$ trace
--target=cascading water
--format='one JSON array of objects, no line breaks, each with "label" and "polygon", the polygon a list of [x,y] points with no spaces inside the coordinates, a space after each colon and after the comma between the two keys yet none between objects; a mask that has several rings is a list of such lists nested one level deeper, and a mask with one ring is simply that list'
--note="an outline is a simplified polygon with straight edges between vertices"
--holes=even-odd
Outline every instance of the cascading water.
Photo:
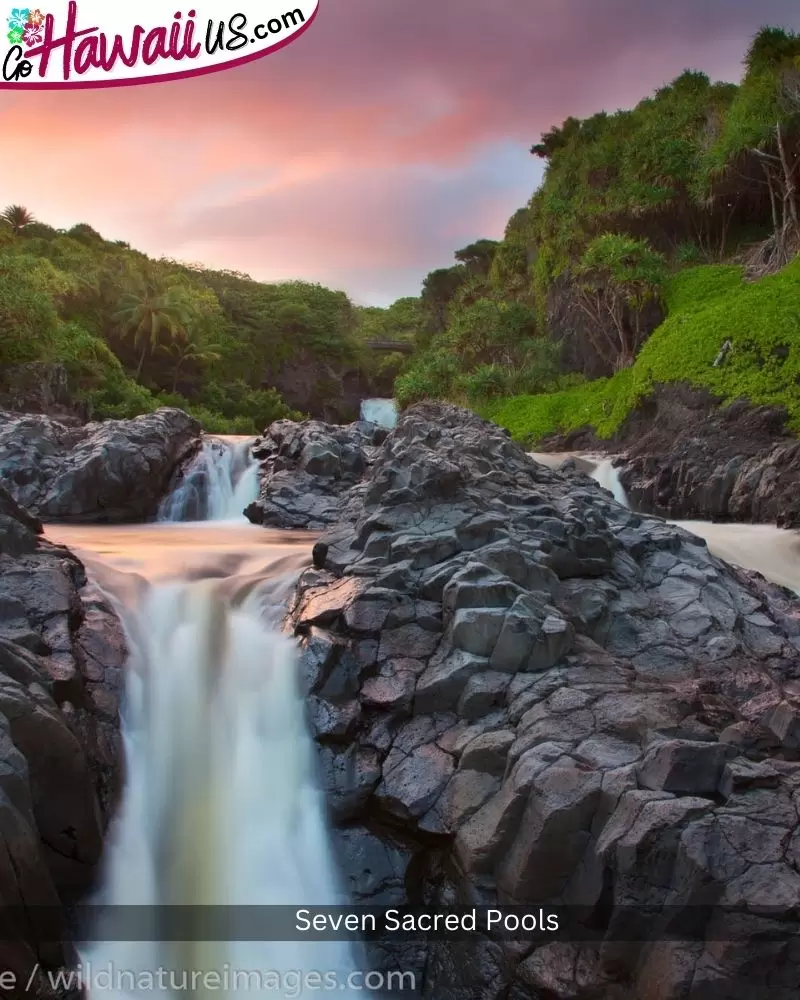
[{"label": "cascading water", "polygon": [[574,462],[577,468],[589,476],[605,489],[611,492],[616,502],[625,507],[631,507],[625,490],[620,481],[618,472],[613,463],[613,459],[600,456],[565,453],[540,453],[530,452],[529,455],[541,464],[556,470],[567,460]]},{"label": "cascading water", "polygon": [[[120,810],[108,837],[104,882],[97,901],[114,926],[115,914],[135,915],[136,940],[102,940],[81,949],[81,970],[115,970],[101,986],[89,971],[88,995],[119,1000],[153,991],[149,978],[156,969],[167,970],[168,977],[158,991],[169,999],[202,995],[206,975],[258,973],[260,986],[247,979],[246,993],[305,1000],[315,989],[297,982],[297,975],[313,971],[337,976],[339,994],[348,998],[347,977],[356,967],[354,950],[345,942],[202,941],[202,931],[176,942],[163,932],[164,907],[186,907],[179,912],[202,921],[208,907],[235,907],[234,914],[249,906],[330,906],[345,903],[339,891],[299,686],[294,646],[276,631],[282,608],[307,553],[294,548],[292,572],[287,575],[285,555],[262,571],[254,587],[254,575],[235,571],[231,577],[186,582],[185,570],[146,586],[134,603],[121,583],[130,563],[114,552],[111,565],[87,560],[99,583],[112,595],[123,618],[130,648],[123,730],[126,755],[126,783]],[[174,537],[177,553],[184,526],[152,525],[149,530],[159,545]],[[102,916],[91,937],[103,938]],[[232,985],[222,996],[242,991]],[[210,528],[197,528],[202,540]]]},{"label": "cascading water", "polygon": [[396,427],[398,419],[398,410],[395,399],[378,398],[362,400],[360,411],[362,420],[374,423],[383,428],[391,430]]},{"label": "cascading water", "polygon": [[594,459],[590,456],[590,460],[596,463],[588,474],[605,489],[611,492],[616,502],[625,507],[631,507],[625,490],[620,481],[618,472],[613,463],[612,459],[602,458]]},{"label": "cascading water", "polygon": [[212,521],[242,520],[245,508],[258,497],[258,464],[253,457],[251,450],[253,438],[207,438],[178,486],[165,500],[159,512],[159,521],[178,522],[205,520]]}]

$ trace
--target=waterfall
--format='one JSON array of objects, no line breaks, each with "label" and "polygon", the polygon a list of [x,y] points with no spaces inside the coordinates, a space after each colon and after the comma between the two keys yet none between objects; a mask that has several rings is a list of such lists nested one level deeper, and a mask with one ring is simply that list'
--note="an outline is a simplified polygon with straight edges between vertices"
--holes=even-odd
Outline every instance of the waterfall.
[{"label": "waterfall", "polygon": [[573,462],[576,468],[589,476],[605,489],[611,492],[616,502],[625,507],[630,508],[630,503],[625,490],[620,481],[618,472],[613,463],[613,458],[589,454],[557,453],[548,453],[528,452],[529,456],[539,463],[557,471],[565,461],[569,460]]},{"label": "waterfall", "polygon": [[398,411],[397,404],[394,399],[374,398],[361,401],[361,420],[374,423],[383,428],[392,430],[396,427],[398,419]]},{"label": "waterfall", "polygon": [[[105,875],[99,901],[113,915],[136,907],[137,941],[104,940],[82,949],[81,969],[119,970],[127,975],[122,986],[116,973],[106,987],[87,984],[91,996],[121,1000],[149,992],[140,982],[156,969],[176,970],[177,980],[158,990],[170,1000],[205,992],[180,986],[183,973],[275,974],[288,986],[250,984],[245,991],[261,996],[307,998],[314,988],[297,986],[296,977],[313,970],[338,976],[338,994],[348,998],[347,977],[357,967],[350,944],[333,941],[172,942],[159,934],[165,906],[182,907],[199,921],[211,906],[248,907],[342,905],[326,827],[323,798],[315,783],[313,747],[306,727],[293,644],[269,627],[292,582],[277,579],[227,600],[215,580],[155,584],[137,609],[122,609],[131,652],[124,723],[126,783],[120,812],[110,833]],[[93,936],[102,938],[102,919]]]},{"label": "waterfall", "polygon": [[242,520],[244,509],[258,496],[258,463],[253,459],[251,451],[253,439],[225,438],[206,438],[201,449],[177,487],[163,502],[157,519],[161,521],[221,521]]},{"label": "waterfall", "polygon": [[616,502],[625,507],[630,507],[630,503],[625,490],[620,481],[618,472],[614,466],[612,459],[604,458],[596,458],[594,468],[588,473],[592,478],[613,495]]}]

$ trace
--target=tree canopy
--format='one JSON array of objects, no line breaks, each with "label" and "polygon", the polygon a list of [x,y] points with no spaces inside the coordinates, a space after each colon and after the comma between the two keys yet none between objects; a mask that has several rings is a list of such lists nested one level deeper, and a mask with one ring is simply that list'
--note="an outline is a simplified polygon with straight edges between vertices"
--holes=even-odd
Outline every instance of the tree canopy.
[{"label": "tree canopy", "polygon": [[[273,387],[283,365],[291,361],[318,365],[321,370],[378,370],[387,360],[363,349],[362,326],[369,311],[356,308],[344,292],[301,280],[268,285],[241,274],[163,259],[154,261],[122,241],[109,241],[85,222],[61,231],[35,220],[32,212],[21,206],[8,206],[0,223],[0,368],[31,361],[58,361],[67,365],[77,397],[85,400],[96,416],[131,416],[165,404],[182,406],[200,418],[208,430],[259,433],[272,419],[293,414]],[[405,317],[405,336],[410,336],[412,321]],[[338,385],[328,377],[329,391],[336,394]]]}]

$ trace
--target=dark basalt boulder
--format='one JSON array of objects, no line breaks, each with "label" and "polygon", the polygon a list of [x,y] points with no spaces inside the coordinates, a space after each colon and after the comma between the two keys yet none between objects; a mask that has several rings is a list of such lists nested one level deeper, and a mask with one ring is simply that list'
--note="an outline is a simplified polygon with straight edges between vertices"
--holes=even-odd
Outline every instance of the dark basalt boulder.
[{"label": "dark basalt boulder", "polygon": [[197,421],[178,409],[162,408],[154,413],[127,420],[112,420],[80,426],[68,426],[43,415],[0,412],[0,482],[17,502],[44,521],[113,523],[143,521],[155,515],[175,470],[198,445],[201,429]]},{"label": "dark basalt boulder", "polygon": [[[79,900],[92,887],[101,853],[103,834],[119,796],[121,777],[119,714],[126,646],[120,621],[103,596],[88,585],[82,564],[67,550],[41,538],[41,525],[0,488],[0,842],[0,964],[16,974],[19,988],[9,996],[47,995],[44,971],[57,969],[71,959],[64,947],[63,907]],[[28,992],[23,989],[37,963],[40,977]]]},{"label": "dark basalt boulder", "polygon": [[[787,1000],[800,990],[797,915],[800,904],[800,603],[791,594],[712,558],[703,540],[658,519],[634,515],[588,478],[566,477],[537,464],[495,427],[456,407],[428,404],[412,407],[339,502],[340,522],[324,536],[326,560],[303,575],[285,627],[299,637],[303,681],[342,867],[355,900],[389,905],[569,907],[587,933],[557,939],[385,940],[369,945],[371,966],[416,971],[420,996],[472,1000],[576,1000],[653,998]],[[355,456],[361,439],[348,429],[316,427],[313,436]],[[281,472],[283,488],[314,475],[298,464]],[[668,933],[668,920],[692,940]]]},{"label": "dark basalt boulder", "polygon": [[272,424],[254,446],[253,455],[261,464],[261,484],[259,498],[245,510],[245,514],[251,522],[275,528],[319,530],[335,523],[340,518],[342,501],[354,485],[361,481],[376,452],[377,446],[385,440],[387,432],[376,424],[360,421],[344,426],[329,425],[317,420],[310,420],[298,423],[282,419]]}]

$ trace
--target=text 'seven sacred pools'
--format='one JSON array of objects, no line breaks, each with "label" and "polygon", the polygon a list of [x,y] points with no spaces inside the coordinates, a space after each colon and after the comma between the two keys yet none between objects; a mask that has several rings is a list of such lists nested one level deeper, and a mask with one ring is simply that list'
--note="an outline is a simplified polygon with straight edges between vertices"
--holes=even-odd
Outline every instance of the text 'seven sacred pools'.
[{"label": "text 'seven sacred pools'", "polygon": [[125,86],[167,81],[227,69],[264,56],[287,45],[312,25],[320,0],[236,0],[232,3],[190,2],[184,10],[173,0],[138,0],[137,4],[110,4],[105,0],[45,0],[46,8],[9,7],[0,31],[1,88],[44,89]]}]

